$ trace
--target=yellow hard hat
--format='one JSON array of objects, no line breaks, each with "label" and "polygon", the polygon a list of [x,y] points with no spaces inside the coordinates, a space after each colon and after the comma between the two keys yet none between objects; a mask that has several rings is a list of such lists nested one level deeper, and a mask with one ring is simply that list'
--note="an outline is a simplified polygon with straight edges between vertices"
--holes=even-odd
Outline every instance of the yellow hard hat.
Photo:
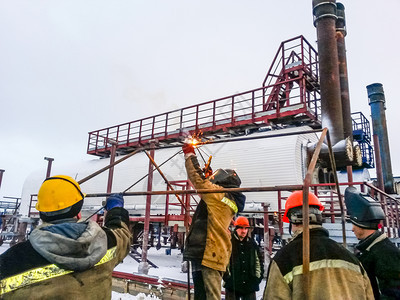
[{"label": "yellow hard hat", "polygon": [[56,175],[58,176],[53,176],[46,179],[41,186],[38,193],[38,200],[36,205],[36,209],[41,212],[52,212],[61,210],[71,206],[80,201],[84,198],[85,194],[82,193],[79,184],[72,178],[68,176],[62,175]]}]

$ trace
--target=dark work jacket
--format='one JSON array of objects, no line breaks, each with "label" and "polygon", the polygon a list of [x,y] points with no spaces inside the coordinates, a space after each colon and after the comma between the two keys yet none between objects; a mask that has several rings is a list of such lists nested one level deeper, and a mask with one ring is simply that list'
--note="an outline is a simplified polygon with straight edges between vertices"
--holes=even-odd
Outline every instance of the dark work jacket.
[{"label": "dark work jacket", "polygon": [[259,290],[259,284],[263,277],[263,273],[262,260],[259,253],[259,249],[256,243],[249,237],[245,237],[241,242],[235,230],[232,235],[232,252],[228,269],[223,278],[225,282],[224,287],[230,291],[241,295],[245,295]]},{"label": "dark work jacket", "polygon": [[131,243],[131,234],[127,225],[129,221],[129,212],[119,206],[107,212],[105,220],[105,227],[101,227],[93,221],[78,223],[70,219],[63,220],[57,224],[51,223],[44,223],[33,230],[29,237],[29,240],[18,244],[10,248],[0,256],[0,299],[103,299],[111,299],[112,275],[113,268],[128,254]]},{"label": "dark work jacket", "polygon": [[355,253],[363,265],[370,279],[373,288],[375,299],[400,299],[400,251],[385,235],[378,231],[359,242],[356,248],[359,252]]}]

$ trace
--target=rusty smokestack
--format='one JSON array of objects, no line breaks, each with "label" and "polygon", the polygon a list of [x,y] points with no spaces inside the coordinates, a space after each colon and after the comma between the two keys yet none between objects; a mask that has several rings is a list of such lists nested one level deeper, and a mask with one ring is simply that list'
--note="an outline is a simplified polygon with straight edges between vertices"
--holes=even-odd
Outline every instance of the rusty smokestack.
[{"label": "rusty smokestack", "polygon": [[371,110],[371,114],[373,129],[373,134],[378,136],[379,144],[379,149],[381,158],[382,174],[384,185],[385,192],[389,194],[394,194],[394,182],[393,178],[390,154],[389,142],[387,130],[387,126],[385,112],[386,108],[385,103],[385,97],[383,87],[383,85],[379,83],[375,83],[367,86],[368,97]]},{"label": "rusty smokestack", "polygon": [[336,37],[339,64],[340,88],[341,96],[342,113],[343,123],[343,128],[344,138],[350,137],[350,140],[353,141],[353,136],[352,123],[350,102],[348,78],[346,53],[345,38],[347,34],[345,15],[345,6],[341,3],[337,3]]},{"label": "rusty smokestack", "polygon": [[336,11],[336,0],[313,0],[313,5],[314,25],[317,30],[317,37],[320,77],[321,95],[322,127],[328,127],[333,145],[344,139],[342,109],[339,70],[338,65],[339,63],[336,36],[336,22],[337,18]]}]

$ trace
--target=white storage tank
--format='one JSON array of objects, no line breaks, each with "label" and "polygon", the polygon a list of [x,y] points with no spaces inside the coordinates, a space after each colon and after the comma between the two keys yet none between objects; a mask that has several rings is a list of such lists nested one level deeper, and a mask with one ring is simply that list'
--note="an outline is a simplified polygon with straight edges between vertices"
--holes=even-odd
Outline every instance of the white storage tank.
[{"label": "white storage tank", "polygon": [[[319,139],[315,133],[307,133],[276,137],[218,143],[212,143],[201,146],[204,159],[208,159],[207,154],[213,156],[211,165],[214,171],[219,168],[228,168],[236,170],[242,181],[242,187],[258,187],[302,184],[307,170],[307,161],[306,144],[315,142]],[[139,153],[124,161],[114,167],[114,178],[111,192],[122,192],[142,177],[148,173],[149,161],[145,153]],[[109,157],[60,166],[54,161],[51,174],[69,175],[78,181],[109,164]],[[41,184],[45,178],[46,170],[42,169],[34,172],[27,178],[23,186],[21,212],[25,217],[28,213],[31,195],[37,193]],[[250,192],[245,193],[247,197],[245,210],[254,211],[262,211],[261,203],[270,203],[269,211],[276,211],[278,208],[276,192]],[[178,154],[160,168],[169,181],[187,180],[183,154]],[[106,193],[108,174],[108,170],[85,182],[80,187],[85,194]],[[146,196],[125,196],[125,206],[133,215],[144,214]],[[257,137],[310,130],[310,127],[295,127],[284,129],[252,133],[249,137]],[[181,150],[181,147],[155,150],[154,160],[159,165]],[[87,215],[100,208],[104,198],[85,198],[83,209],[83,215]],[[152,195],[152,214],[163,214],[165,210],[165,195]],[[155,169],[153,176],[153,191],[167,191],[167,185]],[[147,177],[130,189],[130,191],[147,191]],[[200,164],[204,166],[204,162],[196,150]],[[180,213],[180,209],[176,207],[176,213]],[[313,181],[317,184],[317,175]],[[116,161],[123,157],[117,156]]]}]

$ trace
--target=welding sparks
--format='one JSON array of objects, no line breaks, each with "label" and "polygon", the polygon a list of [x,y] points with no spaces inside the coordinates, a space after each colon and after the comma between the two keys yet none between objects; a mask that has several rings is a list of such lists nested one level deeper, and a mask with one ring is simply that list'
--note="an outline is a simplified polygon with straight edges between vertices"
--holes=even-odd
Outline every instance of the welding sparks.
[{"label": "welding sparks", "polygon": [[210,139],[203,141],[202,134],[202,133],[200,130],[199,132],[190,136],[186,137],[186,140],[185,138],[184,143],[191,144],[196,148],[197,148],[201,145],[209,143],[213,140],[211,139]]},{"label": "welding sparks", "polygon": [[196,139],[194,137],[191,141],[191,143],[194,147],[195,146],[201,142]]},{"label": "welding sparks", "polygon": [[184,141],[184,143],[193,145],[195,147],[200,145],[201,143],[202,142],[197,139],[191,136],[189,137],[187,137]]}]

